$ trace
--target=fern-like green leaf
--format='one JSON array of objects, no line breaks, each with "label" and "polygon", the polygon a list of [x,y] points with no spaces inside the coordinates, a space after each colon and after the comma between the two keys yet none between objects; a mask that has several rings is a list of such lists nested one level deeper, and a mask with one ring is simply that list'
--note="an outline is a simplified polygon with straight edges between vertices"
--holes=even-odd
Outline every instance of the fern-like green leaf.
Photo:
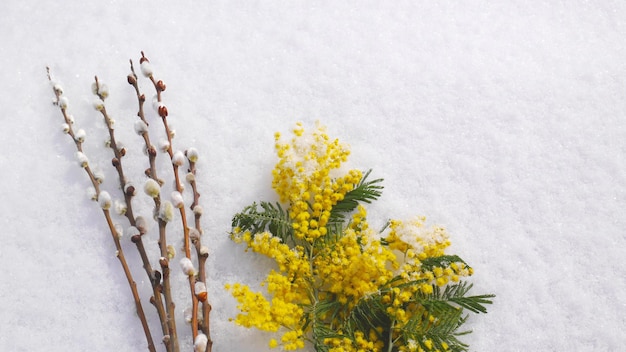
[{"label": "fern-like green leaf", "polygon": [[[458,340],[457,336],[464,334],[464,332],[457,332],[458,328],[464,323],[467,317],[462,317],[462,310],[458,309],[450,309],[442,310],[434,315],[424,306],[420,306],[411,318],[402,328],[402,336],[406,345],[411,339],[415,343],[419,343],[423,350],[428,350],[432,349],[458,351],[466,351],[469,346]],[[430,349],[424,343],[425,340],[430,340],[433,344]],[[442,346],[445,341],[447,349]],[[430,316],[434,316],[433,320]]]},{"label": "fern-like green leaf", "polygon": [[[422,346],[423,340],[430,340],[435,349],[442,349],[444,341],[450,351],[467,351],[468,346],[457,338],[472,331],[459,330],[468,318],[464,313],[464,309],[477,313],[486,313],[485,305],[492,303],[491,298],[495,295],[488,295],[466,296],[473,285],[463,281],[454,285],[449,285],[442,289],[438,285],[433,285],[433,292],[429,294],[418,293],[415,297],[420,309],[401,330],[406,343],[409,339],[417,341],[425,351],[429,346]],[[457,261],[457,257],[452,260]]]},{"label": "fern-like green leaf", "polygon": [[420,303],[431,310],[439,311],[451,308],[455,309],[464,308],[476,313],[486,313],[487,311],[485,304],[492,304],[491,298],[496,296],[491,294],[486,295],[466,296],[469,290],[472,288],[473,284],[466,282],[461,282],[454,285],[448,285],[443,292],[438,286],[433,285],[433,293],[426,295],[422,295],[422,299]]},{"label": "fern-like green leaf", "polygon": [[391,322],[386,312],[386,306],[381,301],[380,295],[373,295],[371,296],[365,297],[359,301],[357,305],[352,310],[350,318],[352,325],[358,330],[366,333],[379,327],[385,327],[390,326]]},{"label": "fern-like green leaf", "polygon": [[348,213],[356,209],[360,202],[369,203],[379,198],[382,194],[382,189],[385,188],[381,185],[382,179],[377,179],[370,181],[367,180],[372,170],[370,169],[364,174],[359,182],[354,189],[346,193],[343,199],[335,204],[332,209],[330,219],[340,220],[344,220],[344,214]]},{"label": "fern-like green leaf", "polygon": [[293,240],[293,229],[291,220],[288,213],[283,209],[279,203],[261,202],[258,205],[256,202],[251,205],[244,208],[243,211],[237,214],[233,217],[232,224],[232,228],[238,228],[242,231],[250,231],[253,235],[262,232],[267,231],[280,238],[284,241]]},{"label": "fern-like green leaf", "polygon": [[316,303],[307,315],[302,329],[305,330],[310,324],[315,339],[314,343],[316,351],[329,351],[329,346],[325,345],[324,340],[328,338],[333,338],[341,336],[331,323],[335,318],[340,310],[345,309],[345,308],[338,300],[324,300]]}]

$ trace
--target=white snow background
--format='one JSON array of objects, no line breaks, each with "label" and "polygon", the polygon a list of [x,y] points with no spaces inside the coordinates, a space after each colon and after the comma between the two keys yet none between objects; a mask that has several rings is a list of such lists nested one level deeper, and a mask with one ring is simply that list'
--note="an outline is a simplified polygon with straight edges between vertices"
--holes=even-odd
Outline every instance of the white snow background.
[{"label": "white snow background", "polygon": [[[117,192],[109,152],[102,147],[106,132],[99,114],[92,107],[91,83],[95,74],[111,88],[106,107],[117,121],[117,134],[128,147],[127,170],[139,181],[148,161],[140,152],[141,139],[132,131],[137,106],[132,89],[126,82],[131,57],[137,63],[142,49],[151,60],[157,77],[168,85],[163,97],[177,132],[174,149],[197,148],[202,155],[198,166],[205,243],[212,249],[208,263],[213,351],[266,351],[268,334],[237,327],[227,319],[236,315],[235,302],[222,286],[229,282],[259,283],[269,268],[268,261],[247,254],[227,238],[232,215],[253,201],[275,199],[270,183],[275,161],[273,132],[287,133],[298,120],[310,129],[317,120],[328,127],[328,134],[352,145],[348,167],[373,170],[373,176],[385,178],[383,197],[368,209],[374,227],[388,218],[408,218],[420,214],[448,229],[453,243],[452,250],[475,268],[473,293],[496,293],[488,314],[472,316],[466,325],[475,331],[464,339],[474,351],[618,351],[624,349],[626,322],[626,212],[626,3],[619,1],[343,1],[6,1],[0,4],[1,165],[0,188],[0,351],[145,351],[146,343],[101,210],[87,198],[88,176],[76,165],[73,142],[61,132],[62,115],[52,104],[53,93],[46,77],[46,65],[63,86],[77,125],[87,131],[86,153],[107,173],[106,190]],[[152,323],[157,316],[148,302],[149,287],[130,240],[122,239]],[[175,293],[180,313],[188,301],[183,274],[176,264],[174,275],[181,289]],[[190,331],[178,317],[183,351],[191,351]],[[149,216],[152,208],[144,199],[140,212]],[[151,252],[158,255],[153,232]]]}]

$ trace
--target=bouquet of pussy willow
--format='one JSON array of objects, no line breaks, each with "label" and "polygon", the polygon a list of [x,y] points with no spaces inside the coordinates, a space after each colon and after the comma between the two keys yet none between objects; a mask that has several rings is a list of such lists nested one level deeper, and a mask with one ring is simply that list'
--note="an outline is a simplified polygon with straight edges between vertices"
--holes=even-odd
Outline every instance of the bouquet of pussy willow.
[{"label": "bouquet of pussy willow", "polygon": [[350,154],[347,146],[328,137],[323,126],[307,133],[299,123],[293,131],[294,137],[288,142],[281,142],[280,133],[276,134],[276,149],[279,160],[273,171],[273,187],[279,195],[280,203],[263,202],[251,204],[233,217],[231,238],[236,242],[246,244],[252,251],[272,258],[277,265],[262,283],[268,293],[253,292],[249,286],[238,283],[226,286],[238,302],[239,313],[234,321],[239,325],[278,333],[276,338],[270,339],[269,346],[290,350],[302,349],[309,343],[317,351],[464,351],[469,347],[457,338],[470,332],[461,328],[468,316],[467,312],[484,313],[493,295],[467,295],[472,285],[463,280],[474,272],[460,257],[444,253],[450,242],[443,227],[425,227],[425,218],[421,217],[408,221],[390,220],[381,232],[369,228],[364,205],[378,199],[382,190],[381,179],[369,180],[370,173],[353,170],[341,173],[340,167]]}]

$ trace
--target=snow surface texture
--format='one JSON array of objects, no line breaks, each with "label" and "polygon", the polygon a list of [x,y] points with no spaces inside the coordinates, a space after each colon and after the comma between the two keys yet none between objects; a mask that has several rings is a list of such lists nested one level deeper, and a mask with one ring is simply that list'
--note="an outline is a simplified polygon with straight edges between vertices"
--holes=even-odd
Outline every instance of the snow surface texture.
[{"label": "snow surface texture", "polygon": [[[51,104],[53,94],[45,75],[46,64],[63,85],[78,124],[87,130],[87,152],[106,170],[111,170],[100,146],[106,132],[91,105],[90,85],[95,74],[111,88],[108,109],[117,120],[118,133],[138,162],[130,168],[139,176],[145,167],[132,127],[136,107],[131,88],[125,83],[129,58],[137,60],[142,49],[151,60],[157,76],[168,84],[163,96],[178,134],[174,142],[180,149],[195,146],[202,154],[198,167],[204,229],[212,252],[208,262],[214,351],[265,351],[268,335],[237,327],[227,320],[236,314],[234,300],[222,289],[225,282],[259,282],[268,263],[245,253],[226,238],[232,215],[254,200],[273,200],[270,171],[274,164],[273,132],[287,132],[297,120],[312,128],[316,119],[328,126],[328,133],[352,145],[351,168],[374,169],[373,176],[385,178],[384,196],[369,211],[373,223],[425,214],[431,222],[446,226],[453,242],[452,252],[460,255],[475,267],[475,292],[498,294],[488,315],[471,317],[468,324],[475,332],[465,338],[473,351],[616,351],[623,348],[626,321],[626,281],[622,262],[626,249],[626,3],[619,1],[551,1],[422,2],[224,1],[8,1],[0,4],[0,70],[2,118],[1,188],[2,240],[0,247],[0,351],[143,351],[146,343],[100,210],[85,197],[89,179],[75,163],[73,144],[60,132],[61,114]],[[138,265],[136,278],[142,292],[150,291]],[[184,350],[191,351],[188,330],[180,326]],[[187,291],[176,292],[179,311],[184,308]],[[115,177],[107,171],[109,191],[115,191]],[[132,245],[126,240],[127,256],[135,257]],[[143,298],[151,319],[156,315]]]}]

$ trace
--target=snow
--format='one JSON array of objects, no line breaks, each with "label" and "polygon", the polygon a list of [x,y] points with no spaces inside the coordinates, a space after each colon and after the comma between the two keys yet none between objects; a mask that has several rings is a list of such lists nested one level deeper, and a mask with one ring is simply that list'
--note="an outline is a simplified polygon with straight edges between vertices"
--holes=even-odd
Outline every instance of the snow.
[{"label": "snow", "polygon": [[[103,143],[106,129],[94,108],[90,87],[95,75],[110,88],[106,106],[116,120],[116,132],[129,150],[128,165],[138,182],[146,165],[134,130],[136,102],[127,80],[129,57],[137,64],[142,49],[150,59],[155,75],[168,85],[163,97],[176,131],[175,150],[194,146],[199,152],[198,173],[205,237],[211,253],[208,263],[213,351],[265,351],[269,336],[237,327],[227,319],[236,315],[235,302],[222,287],[229,282],[259,283],[269,262],[246,253],[227,239],[232,215],[253,201],[276,199],[270,188],[275,130],[285,133],[299,120],[311,129],[317,119],[328,127],[328,133],[351,145],[350,167],[374,170],[372,176],[385,178],[383,198],[368,209],[372,222],[423,215],[448,229],[455,252],[474,267],[475,292],[498,295],[488,314],[469,319],[473,333],[465,338],[473,351],[619,351],[626,323],[626,276],[621,264],[626,247],[626,41],[626,5],[618,1],[488,1],[484,2],[268,1],[83,1],[45,2],[8,0],[0,4],[0,69],[2,120],[0,162],[4,169],[0,177],[2,243],[0,247],[0,351],[143,351],[145,343],[132,300],[98,205],[87,198],[88,177],[76,164],[74,145],[62,131],[62,116],[51,103],[54,96],[46,76],[45,66],[63,86],[77,124],[86,131],[87,156],[108,176],[105,184],[115,200],[115,179]],[[149,287],[128,238],[122,238],[140,290],[147,295]],[[181,320],[188,292],[176,291],[184,351],[192,351],[190,333]],[[151,203],[147,199],[137,205],[145,217],[151,217]],[[153,322],[157,317],[145,298],[146,311]],[[156,237],[146,243],[156,253]]]}]

